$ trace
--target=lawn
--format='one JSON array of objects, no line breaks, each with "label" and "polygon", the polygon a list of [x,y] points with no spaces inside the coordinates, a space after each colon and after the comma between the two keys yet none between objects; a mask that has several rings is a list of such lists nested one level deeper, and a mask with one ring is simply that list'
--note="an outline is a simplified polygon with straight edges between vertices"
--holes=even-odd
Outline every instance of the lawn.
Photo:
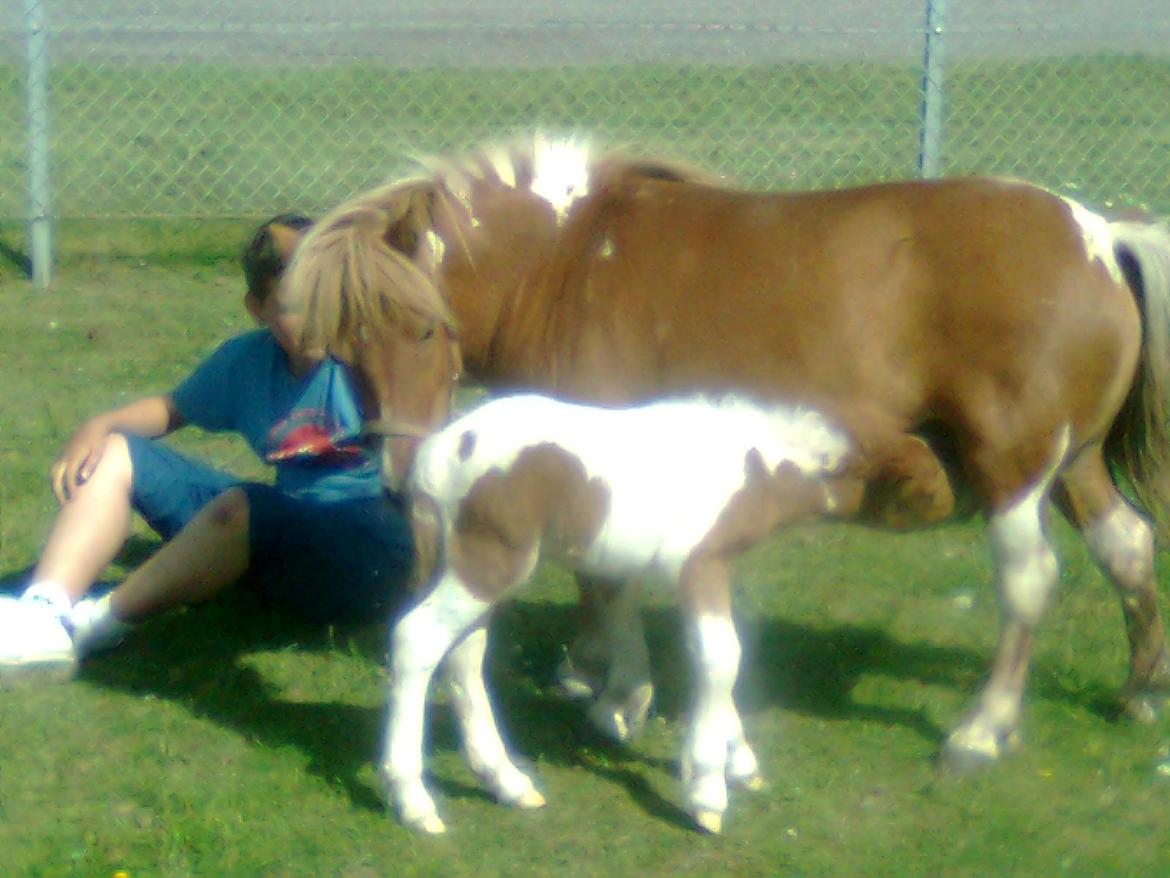
[{"label": "lawn", "polygon": [[[464,767],[442,692],[431,711],[430,769],[450,834],[433,840],[404,832],[384,807],[373,770],[383,719],[385,626],[321,630],[262,612],[241,595],[150,622],[67,685],[0,691],[0,875],[157,878],[559,875],[863,876],[1131,876],[1169,873],[1169,732],[1117,721],[1111,696],[1125,676],[1126,640],[1118,603],[1068,528],[1053,522],[1064,567],[1062,588],[1041,630],[1023,725],[1025,749],[984,773],[960,778],[937,772],[933,754],[986,676],[998,625],[988,549],[977,520],[911,534],[887,535],[847,526],[809,526],[779,534],[740,565],[736,610],[746,649],[738,701],[769,783],[765,791],[734,796],[721,838],[698,836],[681,814],[676,760],[687,703],[687,666],[675,612],[662,594],[647,597],[645,616],[660,699],[644,738],[622,749],[592,736],[577,708],[554,695],[551,673],[574,629],[575,593],[564,571],[549,564],[495,619],[489,670],[502,724],[517,753],[533,765],[550,805],[539,813],[515,813],[489,801]],[[255,217],[294,207],[315,212],[401,168],[408,149],[450,149],[520,126],[591,127],[614,139],[656,143],[758,185],[815,186],[908,176],[914,172],[918,84],[913,71],[858,65],[767,68],[448,73],[328,68],[300,78],[295,71],[75,69],[62,65],[57,82],[58,273],[48,293],[23,279],[24,227],[0,220],[0,583],[15,587],[34,560],[55,508],[47,484],[48,464],[82,418],[139,394],[169,388],[218,341],[246,327],[236,257]],[[1165,173],[1170,65],[1137,59],[1095,58],[952,69],[949,75],[945,169],[1022,175],[1104,207],[1134,205],[1170,212],[1170,180]],[[23,210],[19,137],[0,139],[0,219]],[[259,476],[241,444],[217,436],[182,435],[180,447]],[[158,545],[143,529],[109,575],[115,580]],[[19,117],[17,81],[0,73],[0,119]],[[346,98],[364,96],[362,128]],[[296,109],[257,121],[255,107]],[[1161,555],[1161,582],[1170,582],[1170,558]]]},{"label": "lawn", "polygon": [[[92,659],[72,684],[0,692],[0,873],[6,876],[211,876],[610,875],[945,876],[1157,875],[1170,870],[1168,780],[1157,771],[1170,739],[1164,729],[1116,721],[1110,696],[1124,677],[1125,637],[1117,602],[1066,527],[1056,526],[1064,567],[1063,587],[1042,629],[1024,719],[1025,749],[985,773],[963,778],[940,774],[932,761],[939,741],[964,710],[987,670],[997,629],[988,550],[977,521],[895,536],[844,526],[810,526],[783,533],[748,556],[739,570],[737,616],[746,647],[738,701],[770,784],[764,791],[734,796],[722,838],[693,833],[681,812],[676,760],[687,702],[687,670],[675,612],[664,595],[649,596],[645,613],[660,699],[645,737],[622,749],[592,736],[577,708],[554,695],[551,672],[573,630],[574,593],[565,572],[551,565],[495,619],[489,673],[507,736],[538,776],[550,805],[538,813],[514,813],[487,799],[464,766],[441,692],[431,712],[430,768],[450,833],[445,838],[418,838],[399,827],[382,803],[373,767],[383,720],[385,626],[321,630],[261,612],[242,595],[149,622],[112,653]],[[249,225],[224,223],[193,228],[189,235],[113,235],[92,227],[68,230],[58,283],[50,294],[36,290],[7,263],[0,267],[6,318],[0,328],[0,579],[13,586],[34,558],[54,508],[44,476],[55,452],[82,417],[142,392],[167,388],[214,343],[245,326],[234,257]],[[243,448],[221,438],[184,435],[183,447],[231,465],[248,466]],[[155,548],[146,531],[136,534],[112,579]]]}]

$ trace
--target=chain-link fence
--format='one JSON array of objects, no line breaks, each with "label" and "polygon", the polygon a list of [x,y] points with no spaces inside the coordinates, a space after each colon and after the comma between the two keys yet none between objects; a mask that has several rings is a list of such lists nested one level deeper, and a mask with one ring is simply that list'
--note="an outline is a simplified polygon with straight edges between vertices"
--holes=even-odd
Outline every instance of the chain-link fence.
[{"label": "chain-link fence", "polygon": [[850,0],[694,3],[683,0],[485,0],[415,4],[370,0],[0,0],[0,219],[257,216],[292,207],[314,213],[405,169],[416,154],[452,150],[536,127],[669,152],[760,187],[823,187],[927,173],[987,172],[1022,177],[1082,198],[1096,207],[1137,206],[1170,213],[1170,2],[1159,0]]}]

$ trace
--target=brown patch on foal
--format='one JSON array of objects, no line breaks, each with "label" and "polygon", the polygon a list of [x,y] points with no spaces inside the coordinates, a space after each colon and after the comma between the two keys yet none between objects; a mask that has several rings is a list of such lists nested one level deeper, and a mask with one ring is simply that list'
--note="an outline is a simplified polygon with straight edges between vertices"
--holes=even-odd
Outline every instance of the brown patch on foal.
[{"label": "brown patch on foal", "polygon": [[684,566],[680,583],[691,608],[698,613],[730,613],[726,565],[742,553],[760,542],[780,526],[817,517],[831,510],[836,501],[821,476],[805,476],[793,462],[783,461],[773,473],[768,470],[758,450],[752,447],[745,456],[745,484],[726,505],[713,527],[696,548]]},{"label": "brown patch on foal", "polygon": [[508,469],[494,469],[481,476],[458,506],[450,548],[449,562],[476,597],[492,602],[529,573],[536,560],[542,543],[547,542],[555,551],[571,557],[587,548],[596,538],[609,512],[610,491],[600,479],[590,479],[579,459],[551,442],[525,448]]},{"label": "brown patch on foal", "polygon": [[432,583],[442,547],[441,518],[438,505],[432,497],[420,492],[415,492],[411,495],[410,506],[410,515],[415,556],[413,569],[409,585],[412,591],[419,591]]}]

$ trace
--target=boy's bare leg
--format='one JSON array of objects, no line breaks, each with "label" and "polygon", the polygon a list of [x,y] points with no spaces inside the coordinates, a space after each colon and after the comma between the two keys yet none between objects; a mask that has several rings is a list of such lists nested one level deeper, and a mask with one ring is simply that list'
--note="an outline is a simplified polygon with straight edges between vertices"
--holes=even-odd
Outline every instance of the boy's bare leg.
[{"label": "boy's bare leg", "polygon": [[130,530],[131,516],[130,496],[132,467],[126,441],[120,434],[111,434],[100,461],[88,480],[74,489],[73,496],[61,508],[51,527],[45,547],[31,578],[32,583],[55,582],[75,602],[84,596],[121,549]]},{"label": "boy's bare leg", "polygon": [[117,619],[124,622],[138,622],[171,608],[207,600],[233,584],[246,572],[249,562],[249,506],[246,494],[240,488],[230,488],[209,503],[169,542],[110,593],[110,608]]}]

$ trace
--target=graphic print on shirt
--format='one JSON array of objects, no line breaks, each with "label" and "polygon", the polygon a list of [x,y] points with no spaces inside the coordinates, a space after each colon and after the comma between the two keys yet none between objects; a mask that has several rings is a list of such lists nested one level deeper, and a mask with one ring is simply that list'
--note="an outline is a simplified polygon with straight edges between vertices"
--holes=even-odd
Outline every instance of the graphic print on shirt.
[{"label": "graphic print on shirt", "polygon": [[352,429],[336,421],[327,410],[312,408],[296,409],[287,417],[274,424],[269,433],[268,440],[269,451],[265,455],[266,462],[273,463],[295,460],[299,462],[329,465],[360,462],[363,452],[359,438]]}]

